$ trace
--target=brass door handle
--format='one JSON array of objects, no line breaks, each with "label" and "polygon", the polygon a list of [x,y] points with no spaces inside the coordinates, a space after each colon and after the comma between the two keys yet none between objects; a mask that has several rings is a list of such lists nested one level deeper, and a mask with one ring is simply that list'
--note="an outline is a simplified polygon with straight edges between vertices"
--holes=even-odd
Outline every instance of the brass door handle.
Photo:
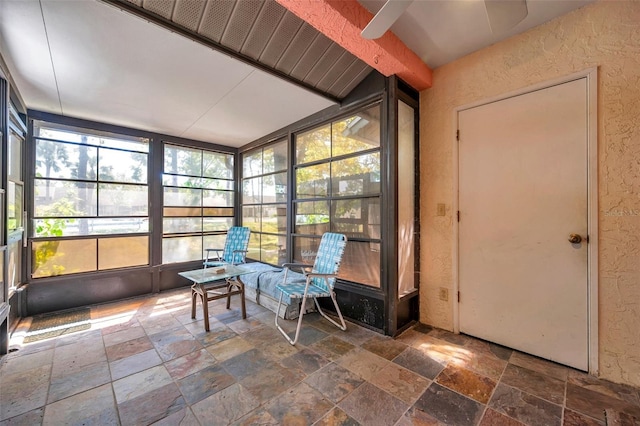
[{"label": "brass door handle", "polygon": [[568,240],[569,242],[573,244],[577,244],[581,243],[582,239],[582,237],[578,234],[570,234]]}]

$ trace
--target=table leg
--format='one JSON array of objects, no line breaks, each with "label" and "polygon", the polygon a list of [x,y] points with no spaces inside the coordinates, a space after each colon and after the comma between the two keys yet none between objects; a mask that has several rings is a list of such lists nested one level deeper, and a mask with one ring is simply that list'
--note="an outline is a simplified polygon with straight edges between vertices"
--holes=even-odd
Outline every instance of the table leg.
[{"label": "table leg", "polygon": [[236,284],[238,287],[240,291],[241,302],[242,316],[243,319],[246,319],[246,312],[245,297],[244,282],[243,284],[239,277],[240,276],[236,277]]},{"label": "table leg", "polygon": [[210,331],[209,315],[208,310],[208,296],[203,284],[200,285],[200,290],[202,293],[202,299],[203,311],[205,327],[205,331]]},{"label": "table leg", "polygon": [[191,288],[192,309],[191,314],[191,318],[194,319],[196,318],[196,303],[197,293],[194,288],[196,284],[193,284]]}]

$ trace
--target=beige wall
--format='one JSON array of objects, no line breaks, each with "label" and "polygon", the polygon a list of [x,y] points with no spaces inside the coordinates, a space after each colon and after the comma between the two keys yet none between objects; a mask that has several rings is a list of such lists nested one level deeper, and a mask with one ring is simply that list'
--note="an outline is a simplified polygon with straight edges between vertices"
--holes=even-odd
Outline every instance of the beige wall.
[{"label": "beige wall", "polygon": [[[596,66],[598,70],[599,241],[599,360],[600,376],[610,380],[640,386],[640,2],[612,1],[592,4],[517,36],[472,54],[435,70],[433,87],[421,93],[420,147],[421,172],[421,259],[421,322],[449,330],[453,328],[452,303],[439,300],[438,294],[440,287],[452,290],[453,182],[452,150],[454,130],[454,108]],[[447,203],[447,216],[436,216],[437,203]]]}]

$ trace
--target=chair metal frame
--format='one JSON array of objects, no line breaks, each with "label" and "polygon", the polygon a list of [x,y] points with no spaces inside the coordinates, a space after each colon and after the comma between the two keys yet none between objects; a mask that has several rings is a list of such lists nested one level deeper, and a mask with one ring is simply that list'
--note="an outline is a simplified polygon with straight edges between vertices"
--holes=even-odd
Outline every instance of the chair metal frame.
[{"label": "chair metal frame", "polygon": [[[344,234],[325,233],[322,238],[316,259],[314,265],[310,265],[302,263],[286,263],[282,265],[285,272],[282,284],[276,287],[280,292],[279,302],[275,317],[275,324],[278,329],[291,345],[295,345],[299,337],[307,298],[313,298],[316,307],[322,316],[341,330],[346,331],[346,324],[338,305],[335,296],[334,286],[342,256],[347,242],[347,238]],[[299,317],[297,323],[295,335],[293,340],[280,325],[278,319],[283,297],[286,292],[289,299],[302,298]],[[344,242],[338,247],[339,253],[333,253],[334,257],[333,263],[334,269],[333,273],[321,273],[316,271],[320,262],[327,260],[319,258],[321,254],[327,255],[323,249],[323,244],[331,244],[326,242],[333,238],[339,238]],[[299,288],[299,283],[287,283],[288,272],[293,268],[299,268],[301,272],[305,277],[305,284],[304,291],[302,295],[296,292],[292,293],[288,291],[287,287]],[[321,308],[317,299],[319,297],[330,297],[333,303],[340,321],[340,323],[329,317]],[[314,284],[320,281],[324,283],[326,290],[321,287]]]}]

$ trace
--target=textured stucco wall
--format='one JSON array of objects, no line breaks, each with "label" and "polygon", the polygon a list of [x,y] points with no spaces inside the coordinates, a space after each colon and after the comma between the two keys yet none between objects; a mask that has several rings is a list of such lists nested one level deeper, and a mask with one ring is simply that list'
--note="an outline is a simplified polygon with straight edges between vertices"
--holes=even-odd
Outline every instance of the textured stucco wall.
[{"label": "textured stucco wall", "polygon": [[[438,296],[440,287],[452,290],[453,186],[452,144],[454,132],[454,108],[593,67],[598,67],[599,250],[599,358],[600,376],[610,380],[640,386],[640,1],[612,1],[594,3],[522,34],[467,56],[435,70],[433,88],[421,92],[420,151],[421,165],[421,284],[421,322],[450,330],[454,327],[451,302],[441,301]],[[446,216],[436,216],[437,203],[447,203]]]}]

